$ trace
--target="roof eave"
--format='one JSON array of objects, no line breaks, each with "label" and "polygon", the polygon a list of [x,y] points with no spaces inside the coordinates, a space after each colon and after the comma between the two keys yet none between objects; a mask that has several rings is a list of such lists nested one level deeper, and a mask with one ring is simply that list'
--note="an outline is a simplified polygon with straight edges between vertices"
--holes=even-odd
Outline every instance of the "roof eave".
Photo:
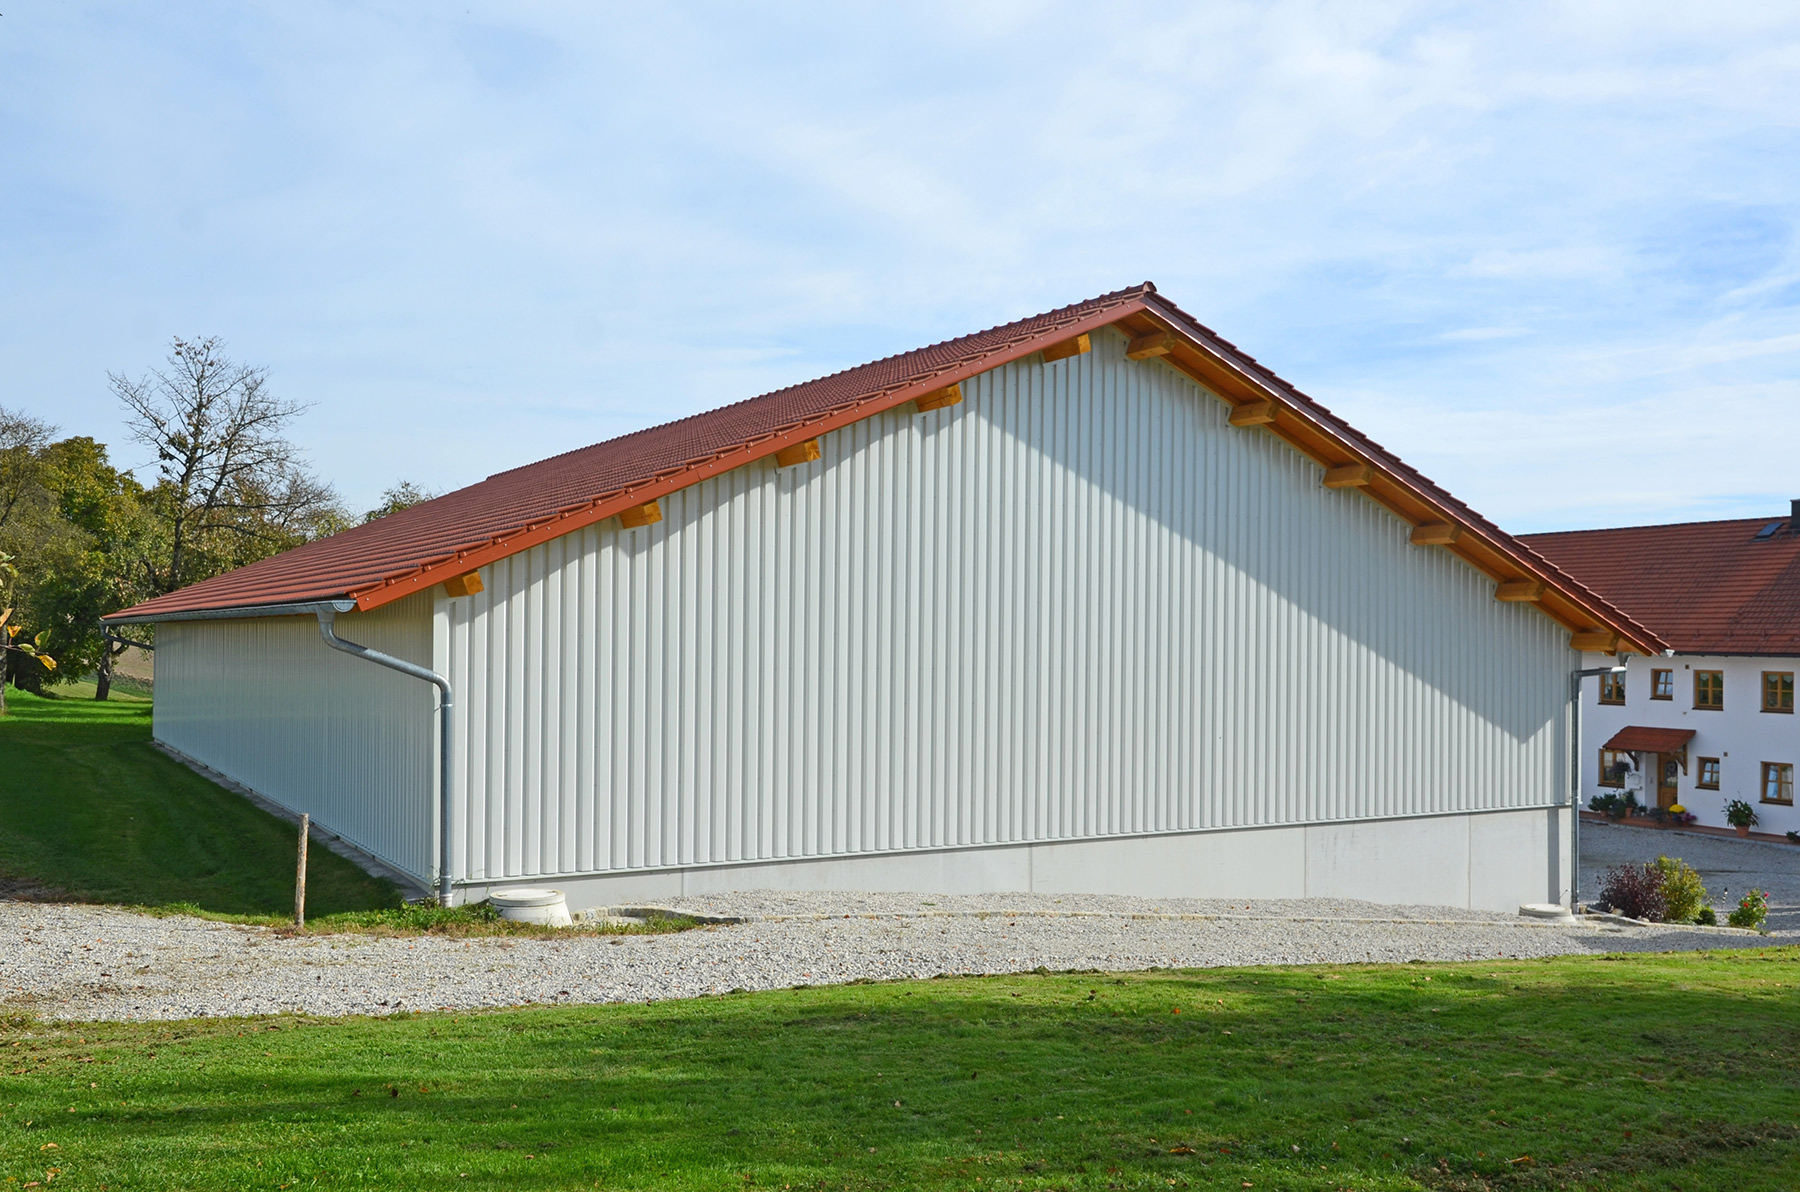
[{"label": "roof eave", "polygon": [[[1226,372],[1226,377],[1201,375],[1176,353],[1161,357],[1234,405],[1263,399],[1277,403],[1283,415],[1263,426],[1328,468],[1347,463],[1368,463],[1384,483],[1363,488],[1366,493],[1409,521],[1419,525],[1418,508],[1461,529],[1474,543],[1445,547],[1497,580],[1533,577],[1560,599],[1537,602],[1540,609],[1573,632],[1600,628],[1618,636],[1616,651],[1658,655],[1668,647],[1660,637],[1558,569],[1547,560],[1414,472],[1396,457],[1321,410],[1317,403],[1156,294],[1141,303],[1145,318],[1182,338],[1189,350]],[[1474,557],[1476,543],[1504,559],[1521,576],[1498,575],[1492,561]],[[1310,434],[1326,441],[1339,454],[1332,459],[1291,431],[1297,420]],[[1396,503],[1383,488],[1400,491],[1416,509],[1396,508]]]},{"label": "roof eave", "polygon": [[268,617],[315,615],[320,612],[346,613],[357,609],[356,601],[347,597],[331,599],[266,604],[241,605],[212,608],[192,608],[167,611],[140,611],[129,609],[101,618],[106,625],[153,624],[189,621],[242,619]]}]

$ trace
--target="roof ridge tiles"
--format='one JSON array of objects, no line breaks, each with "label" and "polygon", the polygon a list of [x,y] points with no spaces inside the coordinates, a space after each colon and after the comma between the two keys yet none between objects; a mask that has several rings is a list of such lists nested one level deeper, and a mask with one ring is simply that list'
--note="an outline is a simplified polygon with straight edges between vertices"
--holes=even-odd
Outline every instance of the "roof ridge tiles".
[{"label": "roof ridge tiles", "polygon": [[[488,475],[489,481],[641,435],[647,435],[719,416],[804,389],[825,384],[863,370],[874,370],[880,366],[1028,325],[1052,322],[1077,310],[1090,311],[1124,303],[1133,298],[1156,292],[1153,282],[1147,281],[1051,310],[842,368],[836,371],[670,420]],[[1019,336],[978,353],[979,360],[1034,336],[1024,331]],[[902,379],[879,387],[874,393],[887,392],[916,383],[916,379]],[[956,370],[960,361],[926,371],[927,376]],[[818,418],[829,417],[829,411],[818,414]]]},{"label": "roof ridge tiles", "polygon": [[1566,530],[1537,531],[1520,535],[1521,538],[1539,538],[1583,534],[1621,534],[1636,531],[1648,531],[1738,525],[1759,527],[1773,521],[1788,521],[1791,513],[1784,513],[1738,518],[1708,519],[1682,522],[1668,522],[1610,527],[1594,527]]}]

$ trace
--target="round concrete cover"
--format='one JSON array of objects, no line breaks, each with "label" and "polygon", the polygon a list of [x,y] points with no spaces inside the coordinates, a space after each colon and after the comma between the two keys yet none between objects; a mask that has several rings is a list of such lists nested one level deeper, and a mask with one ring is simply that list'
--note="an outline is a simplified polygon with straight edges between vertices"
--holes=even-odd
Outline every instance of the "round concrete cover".
[{"label": "round concrete cover", "polygon": [[1573,922],[1574,918],[1569,909],[1556,904],[1525,904],[1520,906],[1519,911],[1520,916],[1560,922]]},{"label": "round concrete cover", "polygon": [[520,887],[489,890],[489,899],[497,907],[540,907],[552,905],[564,901],[564,896],[561,891],[543,888]]}]

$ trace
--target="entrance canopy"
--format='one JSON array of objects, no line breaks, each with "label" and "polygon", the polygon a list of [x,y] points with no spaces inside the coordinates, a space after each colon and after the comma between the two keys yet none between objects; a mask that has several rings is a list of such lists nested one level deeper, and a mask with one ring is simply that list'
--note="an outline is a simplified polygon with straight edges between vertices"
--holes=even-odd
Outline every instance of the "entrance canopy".
[{"label": "entrance canopy", "polygon": [[1695,730],[1688,729],[1627,726],[1618,732],[1604,744],[1603,748],[1616,751],[1672,753],[1684,750],[1695,734]]}]

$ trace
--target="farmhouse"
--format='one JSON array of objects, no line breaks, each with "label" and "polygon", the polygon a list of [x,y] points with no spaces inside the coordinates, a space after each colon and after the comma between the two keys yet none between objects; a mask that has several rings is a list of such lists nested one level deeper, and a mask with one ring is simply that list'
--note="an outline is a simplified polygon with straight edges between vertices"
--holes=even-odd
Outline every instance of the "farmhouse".
[{"label": "farmhouse", "polygon": [[156,624],[158,741],[315,821],[455,901],[519,881],[560,886],[575,907],[679,893],[751,888],[1074,891],[1269,897],[1324,895],[1495,908],[1569,897],[1571,674],[1583,651],[1656,653],[1658,638],[1143,285],[554,457],[133,608],[110,620]]},{"label": "farmhouse", "polygon": [[1788,516],[1543,534],[1524,541],[1662,636],[1673,647],[1672,657],[1651,659],[1589,687],[1584,694],[1589,756],[1584,768],[1583,805],[1601,794],[1631,795],[1647,807],[1681,807],[1703,825],[1724,826],[1726,803],[1742,800],[1757,814],[1756,831],[1777,837],[1800,828],[1793,801],[1795,764],[1800,761],[1800,734],[1795,721],[1795,679],[1800,670],[1800,500]]}]

